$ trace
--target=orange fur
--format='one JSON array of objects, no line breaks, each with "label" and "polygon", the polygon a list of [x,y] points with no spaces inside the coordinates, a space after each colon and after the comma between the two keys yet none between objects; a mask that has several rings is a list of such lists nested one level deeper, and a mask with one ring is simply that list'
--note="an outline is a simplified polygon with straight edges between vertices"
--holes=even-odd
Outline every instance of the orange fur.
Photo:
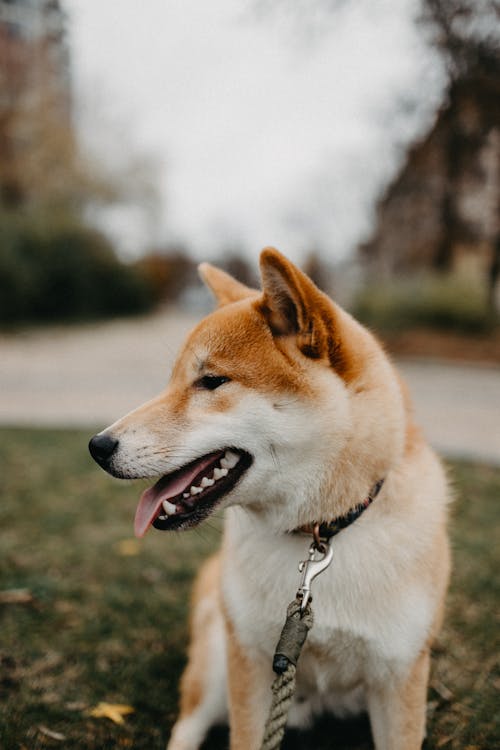
[{"label": "orange fur", "polygon": [[180,718],[187,716],[198,707],[202,699],[204,690],[203,676],[206,672],[208,657],[208,645],[204,636],[211,623],[214,614],[213,610],[205,608],[201,617],[200,614],[200,605],[204,599],[211,598],[218,600],[220,596],[220,555],[218,554],[208,559],[200,570],[193,588],[190,624],[190,646],[188,652],[188,665],[183,674],[180,689],[181,698],[180,711]]}]

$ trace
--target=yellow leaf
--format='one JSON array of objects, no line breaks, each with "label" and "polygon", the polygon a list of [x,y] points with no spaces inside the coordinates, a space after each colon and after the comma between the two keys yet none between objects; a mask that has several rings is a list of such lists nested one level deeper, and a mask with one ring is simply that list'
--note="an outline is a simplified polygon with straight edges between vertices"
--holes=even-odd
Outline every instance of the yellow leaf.
[{"label": "yellow leaf", "polygon": [[135,710],[132,706],[121,704],[112,704],[105,702],[100,702],[97,706],[89,711],[89,715],[95,718],[107,718],[117,724],[122,724],[124,721],[123,716],[134,712]]},{"label": "yellow leaf", "polygon": [[140,545],[136,539],[124,539],[115,543],[114,547],[116,552],[121,556],[135,556],[139,554],[141,549]]}]

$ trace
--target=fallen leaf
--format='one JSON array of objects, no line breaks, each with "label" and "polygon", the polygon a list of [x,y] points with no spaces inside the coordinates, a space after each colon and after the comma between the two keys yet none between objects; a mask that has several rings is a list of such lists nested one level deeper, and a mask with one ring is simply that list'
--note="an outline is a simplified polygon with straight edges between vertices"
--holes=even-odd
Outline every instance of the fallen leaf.
[{"label": "fallen leaf", "polygon": [[436,745],[439,749],[440,748],[447,744],[453,739],[453,735],[448,736],[441,737],[437,742]]},{"label": "fallen leaf", "polygon": [[66,740],[66,736],[58,732],[51,730],[43,725],[39,725],[38,728],[39,732],[45,736],[57,741],[62,741]]},{"label": "fallen leaf", "polygon": [[12,589],[0,591],[0,604],[25,604],[33,602],[33,597],[31,591],[28,589]]},{"label": "fallen leaf", "polygon": [[442,682],[435,680],[431,683],[431,686],[436,692],[444,702],[451,702],[453,698],[453,694],[450,689],[445,686]]},{"label": "fallen leaf", "polygon": [[135,556],[139,554],[141,549],[139,542],[135,539],[124,539],[115,543],[114,547],[117,553],[122,556]]},{"label": "fallen leaf", "polygon": [[121,724],[124,723],[124,716],[134,712],[135,710],[132,706],[123,704],[112,704],[105,702],[100,702],[97,706],[89,711],[89,715],[95,718],[107,718],[117,724]]}]

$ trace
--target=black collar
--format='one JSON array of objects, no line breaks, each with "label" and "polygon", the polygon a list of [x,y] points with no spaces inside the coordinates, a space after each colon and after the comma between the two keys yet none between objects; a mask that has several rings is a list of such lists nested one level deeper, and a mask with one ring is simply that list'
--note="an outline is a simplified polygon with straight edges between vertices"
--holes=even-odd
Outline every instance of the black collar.
[{"label": "black collar", "polygon": [[292,533],[305,533],[313,535],[317,544],[321,540],[326,542],[356,521],[371,504],[379,493],[385,480],[384,478],[377,481],[370,490],[367,496],[363,501],[352,508],[344,515],[336,518],[330,521],[322,522],[318,522],[295,529]]}]

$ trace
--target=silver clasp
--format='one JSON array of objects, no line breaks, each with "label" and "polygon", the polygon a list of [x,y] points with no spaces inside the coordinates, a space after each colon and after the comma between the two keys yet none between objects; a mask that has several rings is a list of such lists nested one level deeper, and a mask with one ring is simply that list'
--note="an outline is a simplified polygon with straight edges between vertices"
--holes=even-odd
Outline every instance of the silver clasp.
[{"label": "silver clasp", "polygon": [[[312,542],[309,548],[309,554],[308,559],[300,562],[298,568],[302,575],[298,591],[296,595],[297,599],[301,601],[301,612],[304,611],[311,597],[310,593],[312,581],[330,565],[333,555],[333,549],[328,542],[322,542],[322,550],[318,550],[316,542]],[[317,554],[322,556],[319,559],[315,559]]]}]

